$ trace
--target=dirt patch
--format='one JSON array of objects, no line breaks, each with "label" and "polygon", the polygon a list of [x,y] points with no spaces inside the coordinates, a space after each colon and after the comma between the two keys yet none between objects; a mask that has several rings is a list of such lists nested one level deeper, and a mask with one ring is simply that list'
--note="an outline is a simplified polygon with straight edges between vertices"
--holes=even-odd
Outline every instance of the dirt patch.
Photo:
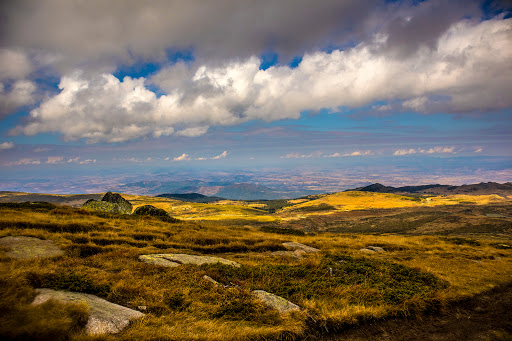
[{"label": "dirt patch", "polygon": [[434,340],[442,341],[475,340],[512,340],[512,283],[505,286],[499,287],[470,299],[460,302],[449,307],[441,314],[428,316],[412,320],[394,319],[363,325],[336,335],[326,336],[323,340]]}]

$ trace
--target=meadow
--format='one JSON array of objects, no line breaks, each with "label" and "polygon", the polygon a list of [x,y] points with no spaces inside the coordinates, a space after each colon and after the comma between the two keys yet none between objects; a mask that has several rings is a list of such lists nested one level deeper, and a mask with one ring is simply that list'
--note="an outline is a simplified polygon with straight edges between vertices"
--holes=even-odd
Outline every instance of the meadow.
[{"label": "meadow", "polygon": [[[20,235],[52,240],[66,253],[56,258],[32,260],[10,258],[0,250],[0,336],[5,339],[105,340],[289,340],[329,338],[348,329],[374,321],[392,318],[416,319],[438,314],[452,304],[489,290],[512,282],[511,201],[496,196],[408,197],[377,193],[346,192],[283,202],[225,202],[217,205],[188,203],[162,198],[122,195],[135,206],[150,204],[164,209],[179,220],[175,222],[163,221],[157,218],[103,213],[45,203],[31,204],[0,203],[0,237]],[[51,301],[39,306],[30,306],[35,294],[34,289],[40,287],[95,294],[112,302],[143,312],[147,315],[116,335],[87,336],[83,328],[89,311],[83,305],[63,304]],[[183,265],[172,269],[139,262],[139,255],[152,253],[179,253],[214,255],[241,263],[239,268],[219,264],[207,265]],[[281,315],[250,294],[254,289],[261,289],[283,297],[300,306],[301,310]],[[320,249],[319,253],[294,258],[272,252],[285,250],[282,242],[298,242]],[[360,251],[369,246],[382,247],[386,252],[368,253]],[[204,279],[205,274],[224,285],[218,287]]]}]

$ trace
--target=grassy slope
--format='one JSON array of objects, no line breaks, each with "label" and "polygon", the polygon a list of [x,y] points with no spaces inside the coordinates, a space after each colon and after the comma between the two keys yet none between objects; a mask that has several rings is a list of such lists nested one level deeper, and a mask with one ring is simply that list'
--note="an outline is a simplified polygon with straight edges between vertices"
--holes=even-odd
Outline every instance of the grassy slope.
[{"label": "grassy slope", "polygon": [[[109,336],[105,339],[124,339],[233,340],[289,338],[322,331],[339,329],[368,319],[435,311],[448,302],[478,293],[494,286],[512,281],[512,250],[499,245],[512,245],[510,236],[481,236],[466,238],[427,236],[340,234],[325,233],[301,236],[293,236],[264,232],[247,221],[242,224],[225,224],[217,217],[266,217],[262,211],[234,205],[221,206],[183,203],[159,198],[124,196],[137,206],[149,203],[189,218],[207,214],[215,220],[197,222],[189,221],[171,224],[150,218],[97,214],[63,207],[35,208],[0,208],[0,236],[23,235],[54,240],[67,254],[57,259],[31,261],[9,259],[0,251],[0,306],[6,314],[0,320],[0,335],[24,335],[30,338],[40,337],[90,339],[82,334],[84,308],[55,304],[39,308],[27,306],[33,296],[33,288],[42,286],[95,293],[112,301],[133,308],[145,305],[148,315],[117,336]],[[140,263],[137,258],[140,254],[166,252],[212,254],[234,260],[242,264],[240,269],[218,266],[185,266],[169,269]],[[304,307],[304,311],[281,317],[250,296],[252,289],[264,289],[283,296]],[[322,254],[307,257],[300,261],[271,255],[270,251],[281,250],[283,241],[301,242],[322,249]],[[395,196],[372,194],[365,196],[349,196],[354,207],[363,207],[361,200],[388,207],[399,203],[414,204],[418,202]],[[346,208],[346,198],[338,194],[317,199],[327,204]],[[236,285],[227,289],[216,288],[201,278],[206,274],[225,284],[232,283]],[[365,255],[358,250],[368,245],[383,246],[388,252]],[[312,201],[298,205],[319,205]]]}]

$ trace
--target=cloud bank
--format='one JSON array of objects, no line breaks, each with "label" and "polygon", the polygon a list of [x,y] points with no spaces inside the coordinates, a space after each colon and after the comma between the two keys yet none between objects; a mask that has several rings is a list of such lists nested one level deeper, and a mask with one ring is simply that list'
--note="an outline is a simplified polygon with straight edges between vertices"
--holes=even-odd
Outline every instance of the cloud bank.
[{"label": "cloud bank", "polygon": [[[390,36],[377,34],[371,42],[360,44],[350,49],[305,54],[297,68],[274,66],[262,71],[259,67],[262,60],[256,57],[224,63],[220,66],[176,64],[162,70],[149,80],[144,78],[134,79],[129,77],[119,80],[111,74],[89,74],[74,72],[62,77],[59,85],[60,93],[46,100],[30,113],[30,122],[11,131],[11,134],[33,135],[46,132],[61,133],[66,140],[85,139],[88,143],[107,142],[121,142],[149,136],[157,137],[169,135],[198,136],[203,134],[212,126],[234,125],[253,120],[271,121],[298,118],[302,112],[326,109],[336,111],[344,107],[360,107],[379,101],[401,103],[402,110],[420,112],[449,112],[496,111],[512,106],[512,98],[509,94],[512,87],[512,48],[512,19],[496,19],[480,22],[465,20],[452,25],[433,43],[433,47],[422,46],[402,59],[388,52]],[[148,85],[158,86],[164,94],[159,96]]]}]

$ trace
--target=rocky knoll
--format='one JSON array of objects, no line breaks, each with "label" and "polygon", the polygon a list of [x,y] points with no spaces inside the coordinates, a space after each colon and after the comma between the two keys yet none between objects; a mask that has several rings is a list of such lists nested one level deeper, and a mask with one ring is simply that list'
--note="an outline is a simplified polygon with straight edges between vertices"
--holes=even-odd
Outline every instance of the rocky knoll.
[{"label": "rocky knoll", "polygon": [[8,249],[7,256],[20,259],[45,258],[55,257],[63,255],[64,253],[52,240],[42,240],[37,238],[21,236],[9,236],[0,239],[0,246]]},{"label": "rocky knoll", "polygon": [[121,195],[117,193],[107,192],[104,196],[101,201],[91,199],[87,201],[83,204],[82,208],[112,213],[132,214],[132,207],[131,203],[124,199]]},{"label": "rocky knoll", "polygon": [[164,210],[151,205],[146,205],[138,207],[137,207],[133,213],[135,215],[147,215],[155,217],[168,217],[168,213]]},{"label": "rocky knoll", "polygon": [[87,334],[94,335],[109,333],[118,333],[129,325],[130,321],[144,316],[145,314],[110,302],[93,295],[80,293],[59,291],[48,289],[35,289],[38,294],[32,304],[35,305],[41,304],[51,299],[62,302],[84,303],[88,306],[90,315],[86,327]]}]

